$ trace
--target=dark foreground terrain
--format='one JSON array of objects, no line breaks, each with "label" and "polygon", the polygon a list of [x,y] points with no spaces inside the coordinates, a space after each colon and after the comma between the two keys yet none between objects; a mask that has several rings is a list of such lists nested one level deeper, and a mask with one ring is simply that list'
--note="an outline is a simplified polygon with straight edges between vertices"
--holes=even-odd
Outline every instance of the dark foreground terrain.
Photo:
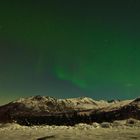
[{"label": "dark foreground terrain", "polygon": [[92,125],[82,124],[78,124],[74,126],[50,126],[46,125],[42,126],[31,126],[33,127],[27,126],[21,126],[17,124],[4,124],[0,125],[0,139],[3,140],[49,140],[47,139],[54,140],[114,140],[112,139],[119,140],[140,140],[140,122],[139,122],[135,120],[135,124],[133,119],[133,124],[131,124],[132,120],[130,122],[130,119],[127,123],[127,121],[116,121],[112,123],[105,123],[105,122],[100,124],[96,123],[90,124]]}]

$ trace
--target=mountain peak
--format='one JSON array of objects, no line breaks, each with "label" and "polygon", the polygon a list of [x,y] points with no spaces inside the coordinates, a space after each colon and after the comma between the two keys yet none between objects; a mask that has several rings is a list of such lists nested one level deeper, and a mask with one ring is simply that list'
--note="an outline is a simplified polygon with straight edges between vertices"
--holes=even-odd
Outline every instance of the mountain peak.
[{"label": "mountain peak", "polygon": [[44,99],[44,96],[38,95],[32,97],[34,98],[32,99],[36,100],[40,100]]}]

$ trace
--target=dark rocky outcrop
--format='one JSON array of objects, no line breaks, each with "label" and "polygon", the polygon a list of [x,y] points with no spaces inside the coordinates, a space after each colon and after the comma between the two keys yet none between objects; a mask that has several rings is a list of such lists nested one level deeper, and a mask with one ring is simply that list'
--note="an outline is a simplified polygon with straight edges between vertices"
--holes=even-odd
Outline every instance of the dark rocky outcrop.
[{"label": "dark rocky outcrop", "polygon": [[47,136],[36,139],[38,140],[45,140],[55,138],[55,135],[50,135],[52,136]]}]

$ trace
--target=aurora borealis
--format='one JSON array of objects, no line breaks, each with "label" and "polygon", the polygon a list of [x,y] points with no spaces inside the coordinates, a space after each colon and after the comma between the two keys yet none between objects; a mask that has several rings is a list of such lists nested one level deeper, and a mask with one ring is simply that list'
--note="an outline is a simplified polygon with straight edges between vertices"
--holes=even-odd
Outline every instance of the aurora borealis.
[{"label": "aurora borealis", "polygon": [[77,0],[73,1],[55,0],[26,0],[22,1],[14,0],[15,1],[6,0],[4,1],[0,1],[0,98],[1,104],[20,97],[36,95],[54,96],[60,98],[87,96],[97,99],[130,98],[134,98],[140,95],[140,0],[114,0],[116,1],[108,0]]}]

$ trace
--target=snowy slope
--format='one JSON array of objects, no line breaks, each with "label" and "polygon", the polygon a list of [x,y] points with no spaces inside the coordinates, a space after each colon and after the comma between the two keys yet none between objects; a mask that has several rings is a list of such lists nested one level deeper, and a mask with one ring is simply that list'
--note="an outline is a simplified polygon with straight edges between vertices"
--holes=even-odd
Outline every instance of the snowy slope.
[{"label": "snowy slope", "polygon": [[82,97],[78,98],[64,99],[57,99],[52,97],[44,96],[34,96],[32,97],[26,98],[22,98],[16,101],[12,102],[13,103],[18,103],[22,104],[27,108],[36,111],[42,111],[55,112],[64,111],[73,110],[77,110],[94,109],[98,109],[107,106],[109,106],[109,103],[106,101],[96,101],[92,99],[87,97],[81,98]]}]

